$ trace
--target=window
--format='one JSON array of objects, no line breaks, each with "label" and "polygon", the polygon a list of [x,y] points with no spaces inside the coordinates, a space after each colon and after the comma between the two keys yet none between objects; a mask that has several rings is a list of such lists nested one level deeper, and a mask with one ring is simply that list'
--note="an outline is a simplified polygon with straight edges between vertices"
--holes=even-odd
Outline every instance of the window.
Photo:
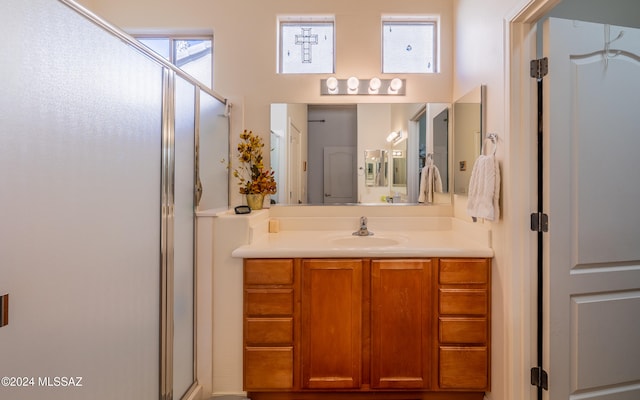
[{"label": "window", "polygon": [[307,73],[334,73],[335,58],[334,23],[333,17],[288,17],[279,19],[279,55],[278,72],[284,74]]},{"label": "window", "polygon": [[382,33],[383,73],[437,73],[437,18],[429,17],[384,17],[382,21]]},{"label": "window", "polygon": [[212,88],[212,37],[181,37],[161,36],[155,37],[143,35],[136,37],[139,41],[208,87]]}]

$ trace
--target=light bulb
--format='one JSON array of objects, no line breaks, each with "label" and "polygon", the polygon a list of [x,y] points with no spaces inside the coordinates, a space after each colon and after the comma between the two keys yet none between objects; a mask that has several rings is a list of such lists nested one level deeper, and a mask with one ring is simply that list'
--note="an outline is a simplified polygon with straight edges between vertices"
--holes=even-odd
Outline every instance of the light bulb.
[{"label": "light bulb", "polygon": [[390,85],[390,89],[396,92],[400,89],[402,88],[403,84],[401,79],[397,78],[393,78],[391,81]]},{"label": "light bulb", "polygon": [[354,77],[350,77],[347,81],[347,85],[349,90],[349,92],[357,92],[357,91],[359,87],[359,82],[358,78]]},{"label": "light bulb", "polygon": [[379,78],[375,77],[371,79],[369,83],[369,92],[372,93],[378,93],[378,91],[381,86],[381,81]]},{"label": "light bulb", "polygon": [[326,85],[329,92],[334,92],[337,90],[338,86],[338,80],[334,77],[329,77],[326,81]]}]

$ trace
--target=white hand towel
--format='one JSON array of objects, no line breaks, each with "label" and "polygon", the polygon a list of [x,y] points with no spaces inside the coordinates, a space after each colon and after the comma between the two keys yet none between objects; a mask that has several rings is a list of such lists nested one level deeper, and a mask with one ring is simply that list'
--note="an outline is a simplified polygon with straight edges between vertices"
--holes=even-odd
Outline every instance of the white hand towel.
[{"label": "white hand towel", "polygon": [[479,218],[483,218],[493,221],[499,218],[500,171],[498,162],[493,155],[480,155],[474,164],[470,180],[467,207],[467,214],[472,217],[475,222]]},{"label": "white hand towel", "polygon": [[428,165],[423,168],[421,176],[420,189],[418,203],[433,203],[435,199],[435,192],[442,192],[442,182],[440,174],[438,169],[434,164]]}]

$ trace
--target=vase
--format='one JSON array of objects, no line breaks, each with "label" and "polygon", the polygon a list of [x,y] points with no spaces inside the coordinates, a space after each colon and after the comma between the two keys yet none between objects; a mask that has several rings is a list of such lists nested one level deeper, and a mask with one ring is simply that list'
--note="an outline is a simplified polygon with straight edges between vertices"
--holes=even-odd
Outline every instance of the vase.
[{"label": "vase", "polygon": [[247,204],[252,210],[261,210],[263,207],[264,198],[264,194],[260,193],[256,194],[246,194]]}]

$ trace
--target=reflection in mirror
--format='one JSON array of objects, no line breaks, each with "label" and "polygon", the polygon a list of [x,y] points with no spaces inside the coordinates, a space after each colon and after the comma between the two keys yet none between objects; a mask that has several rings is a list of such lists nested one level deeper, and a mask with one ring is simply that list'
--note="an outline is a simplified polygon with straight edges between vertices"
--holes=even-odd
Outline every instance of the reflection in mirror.
[{"label": "reflection in mirror", "polygon": [[484,114],[486,109],[485,100],[485,93],[486,87],[483,85],[476,88],[459,99],[454,104],[454,165],[454,193],[460,195],[466,195],[467,193],[473,165],[476,159],[480,154],[481,142],[485,131],[484,124]]},{"label": "reflection in mirror", "polygon": [[428,103],[417,117],[419,132],[419,171],[420,183],[417,196],[419,202],[428,204],[437,203],[445,203],[450,200],[449,187],[449,138],[450,134],[449,113],[450,105],[441,103]]},{"label": "reflection in mirror", "polygon": [[392,162],[392,171],[391,175],[392,183],[394,190],[401,190],[398,188],[406,188],[407,184],[407,176],[406,153],[406,148],[396,148],[395,145],[391,152]]},{"label": "reflection in mirror", "polygon": [[[319,105],[295,104],[271,104],[271,165],[275,172],[279,190],[272,200],[277,204],[341,204],[360,203],[375,204],[398,203],[418,203],[420,176],[426,164],[426,155],[430,154],[440,170],[443,183],[442,192],[437,193],[434,203],[450,204],[449,182],[450,160],[449,154],[450,132],[448,120],[450,105],[438,103],[366,104]],[[375,159],[366,156],[365,151],[376,150]],[[397,133],[396,138],[390,136],[392,132]],[[439,115],[440,123],[435,120]]]},{"label": "reflection in mirror", "polygon": [[365,150],[365,185],[371,187],[386,187],[388,184],[388,162],[386,150]]}]

